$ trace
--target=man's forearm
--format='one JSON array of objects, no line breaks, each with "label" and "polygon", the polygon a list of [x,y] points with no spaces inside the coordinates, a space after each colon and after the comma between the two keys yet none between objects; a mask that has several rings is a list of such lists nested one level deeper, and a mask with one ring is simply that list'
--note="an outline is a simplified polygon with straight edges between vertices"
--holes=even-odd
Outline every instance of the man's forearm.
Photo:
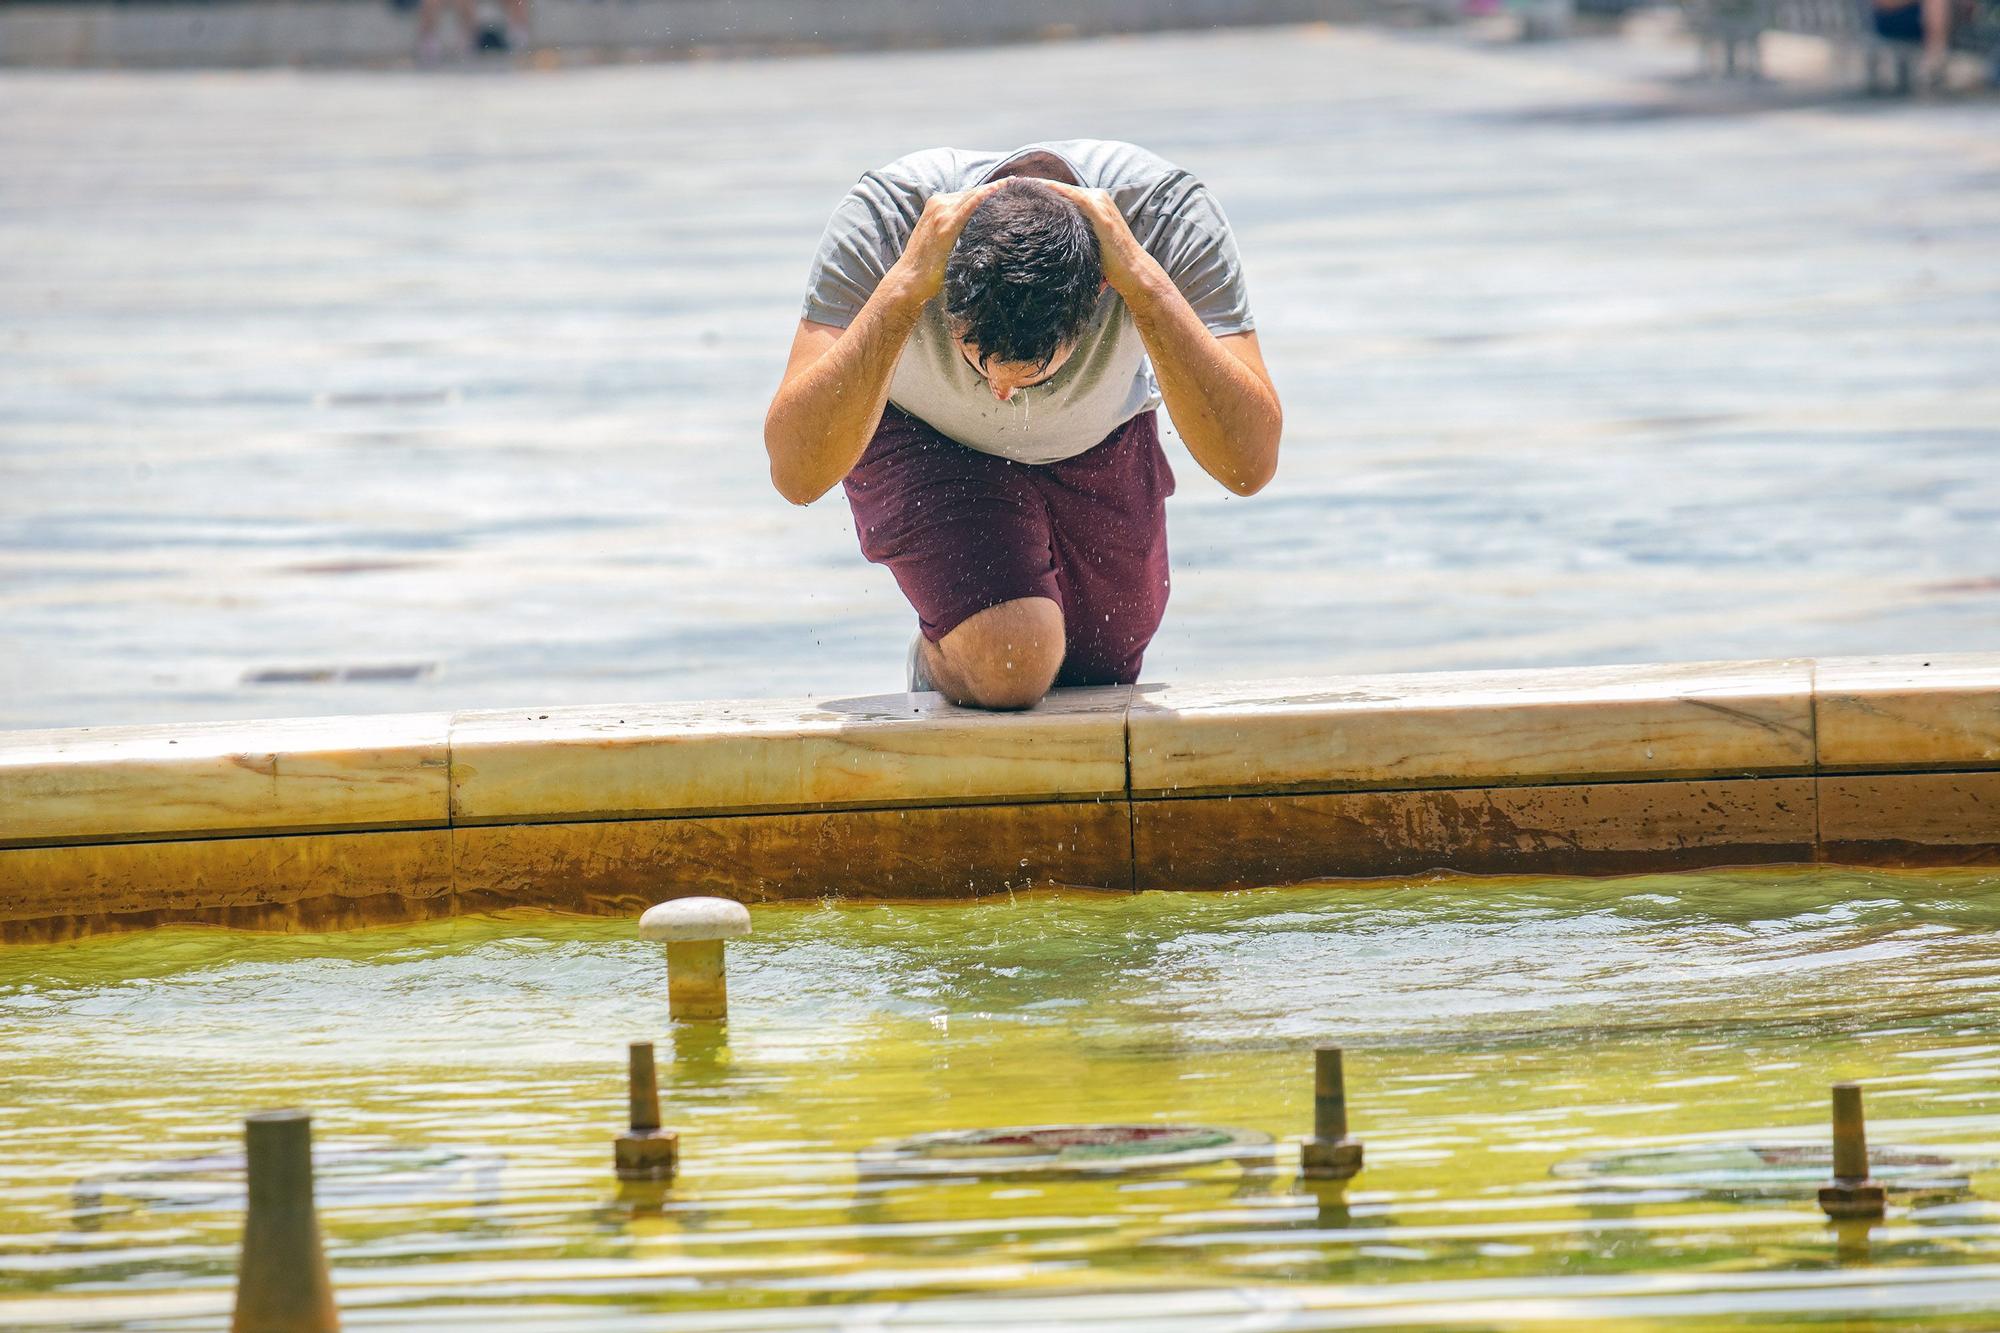
[{"label": "man's forearm", "polygon": [[822,356],[782,386],[767,413],[764,434],[774,483],[787,500],[807,505],[840,482],[861,458],[882,416],[895,366],[923,308],[902,274],[892,269],[842,336]]},{"label": "man's forearm", "polygon": [[1249,495],[1264,487],[1275,472],[1282,421],[1281,406],[1270,386],[1210,333],[1160,265],[1149,256],[1134,265],[1134,277],[1121,292],[1150,356],[1170,418],[1198,464],[1236,494]]}]

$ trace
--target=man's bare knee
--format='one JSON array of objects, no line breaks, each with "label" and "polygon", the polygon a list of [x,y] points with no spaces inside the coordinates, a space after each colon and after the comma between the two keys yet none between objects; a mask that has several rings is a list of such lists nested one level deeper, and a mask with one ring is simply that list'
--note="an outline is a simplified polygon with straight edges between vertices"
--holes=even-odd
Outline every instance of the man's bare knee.
[{"label": "man's bare knee", "polygon": [[975,667],[961,677],[962,689],[953,700],[961,705],[999,711],[1023,710],[1033,707],[1043,699],[1053,682],[1055,671],[1029,678],[1019,672]]},{"label": "man's bare knee", "polygon": [[1047,694],[1064,658],[1064,623],[1060,607],[1049,598],[1033,597],[1003,603],[975,614],[934,645],[931,661],[938,686],[946,695],[962,705],[999,710],[1029,709]]}]

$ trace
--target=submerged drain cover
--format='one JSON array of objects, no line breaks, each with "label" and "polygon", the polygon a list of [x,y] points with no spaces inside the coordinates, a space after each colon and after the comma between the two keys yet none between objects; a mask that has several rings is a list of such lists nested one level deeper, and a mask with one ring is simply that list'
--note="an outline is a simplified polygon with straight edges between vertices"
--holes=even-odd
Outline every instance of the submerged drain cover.
[{"label": "submerged drain cover", "polygon": [[[1604,1184],[1628,1188],[1683,1188],[1725,1197],[1772,1198],[1808,1197],[1831,1176],[1832,1162],[1830,1147],[1804,1145],[1709,1144],[1594,1156],[1559,1163],[1550,1170],[1557,1177],[1596,1179]],[[1891,1192],[1961,1191],[1969,1187],[1969,1173],[1990,1168],[1990,1162],[1928,1150],[1883,1146],[1869,1150],[1870,1174]]]},{"label": "submerged drain cover", "polygon": [[1260,1132],[1207,1126],[1110,1124],[1035,1126],[940,1132],[915,1136],[865,1151],[859,1156],[862,1172],[874,1175],[1085,1175],[1169,1171],[1216,1163],[1267,1159],[1273,1138]]},{"label": "submerged drain cover", "polygon": [[[505,1158],[492,1152],[418,1148],[329,1145],[312,1151],[317,1201],[321,1207],[384,1206],[466,1199],[476,1204],[497,1204],[499,1177]],[[246,1162],[241,1150],[170,1159],[134,1169],[82,1178],[71,1188],[78,1229],[91,1229],[103,1215],[139,1208],[162,1210],[241,1208],[247,1203]]]}]

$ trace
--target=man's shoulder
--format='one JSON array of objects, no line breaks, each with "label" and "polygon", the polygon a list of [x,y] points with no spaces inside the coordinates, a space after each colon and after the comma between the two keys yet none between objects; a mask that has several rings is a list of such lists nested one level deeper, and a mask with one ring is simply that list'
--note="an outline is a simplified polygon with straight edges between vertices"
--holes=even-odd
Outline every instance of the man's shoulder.
[{"label": "man's shoulder", "polygon": [[915,224],[930,196],[963,188],[969,174],[981,170],[981,163],[996,156],[958,148],[942,147],[916,151],[864,172],[849,189],[835,215],[838,224],[856,230],[880,233],[885,241],[902,239]]},{"label": "man's shoulder", "polygon": [[866,173],[862,179],[874,178],[900,187],[916,189],[925,194],[954,190],[962,187],[969,176],[998,157],[994,153],[948,147],[934,147],[911,152]]},{"label": "man's shoulder", "polygon": [[1128,141],[1096,139],[1078,139],[1048,143],[1045,147],[1061,155],[1076,167],[1086,186],[1115,192],[1121,188],[1150,185],[1164,178],[1188,175],[1184,170],[1158,153]]}]

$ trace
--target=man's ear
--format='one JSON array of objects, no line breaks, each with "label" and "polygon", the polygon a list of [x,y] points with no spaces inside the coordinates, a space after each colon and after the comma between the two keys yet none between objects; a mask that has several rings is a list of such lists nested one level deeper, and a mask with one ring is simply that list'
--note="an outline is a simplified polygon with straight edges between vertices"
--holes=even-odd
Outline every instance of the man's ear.
[{"label": "man's ear", "polygon": [[1101,277],[1099,290],[1101,294],[1109,286],[1108,279]]}]

